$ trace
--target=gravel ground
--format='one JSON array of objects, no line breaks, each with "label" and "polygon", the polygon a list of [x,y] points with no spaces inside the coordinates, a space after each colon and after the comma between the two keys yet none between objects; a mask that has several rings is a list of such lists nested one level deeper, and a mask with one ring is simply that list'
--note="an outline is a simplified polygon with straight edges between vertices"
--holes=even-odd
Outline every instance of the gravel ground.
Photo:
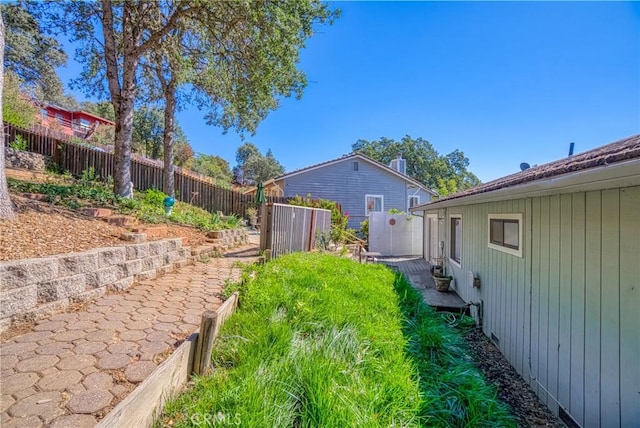
[{"label": "gravel ground", "polygon": [[513,412],[518,418],[518,427],[566,427],[563,423],[549,411],[547,407],[539,400],[531,388],[507,361],[496,346],[484,335],[480,329],[473,329],[466,337],[475,363],[484,374],[488,382],[497,386],[499,398],[510,406]]},{"label": "gravel ground", "polygon": [[[122,232],[128,232],[126,228],[111,225],[101,220],[90,218],[69,210],[46,203],[33,200],[12,194],[11,198],[15,205],[18,218],[13,221],[0,220],[0,261],[16,260],[89,250],[95,248],[118,246],[127,243],[120,239]],[[190,246],[202,245],[205,241],[205,236],[203,232],[191,227],[168,225],[168,237],[187,237]]]}]

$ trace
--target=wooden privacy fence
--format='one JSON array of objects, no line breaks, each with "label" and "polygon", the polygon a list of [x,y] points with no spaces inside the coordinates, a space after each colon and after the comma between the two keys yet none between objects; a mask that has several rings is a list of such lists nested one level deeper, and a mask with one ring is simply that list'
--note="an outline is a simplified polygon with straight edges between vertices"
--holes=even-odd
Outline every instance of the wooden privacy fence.
[{"label": "wooden privacy fence", "polygon": [[262,225],[260,237],[260,249],[266,252],[268,257],[275,258],[281,255],[298,251],[309,251],[316,247],[319,240],[323,239],[328,242],[331,229],[331,211],[323,209],[302,207],[275,203],[269,203],[262,206]]},{"label": "wooden privacy fence", "polygon": [[[33,152],[50,156],[54,164],[62,171],[67,171],[76,176],[82,175],[83,171],[93,168],[95,175],[105,179],[113,176],[114,155],[102,148],[74,142],[70,140],[56,138],[50,135],[20,128],[4,123],[4,130],[6,138],[5,145],[14,141],[17,135],[22,136],[27,142],[27,150]],[[220,211],[227,215],[232,214],[242,217],[246,217],[246,209],[255,205],[255,195],[247,195],[215,185],[205,177],[176,167],[174,178],[176,199],[205,209],[211,212]],[[134,154],[131,163],[131,180],[136,190],[141,191],[149,189],[163,189],[163,167],[160,162]],[[267,196],[267,202],[286,202],[288,198]]]}]

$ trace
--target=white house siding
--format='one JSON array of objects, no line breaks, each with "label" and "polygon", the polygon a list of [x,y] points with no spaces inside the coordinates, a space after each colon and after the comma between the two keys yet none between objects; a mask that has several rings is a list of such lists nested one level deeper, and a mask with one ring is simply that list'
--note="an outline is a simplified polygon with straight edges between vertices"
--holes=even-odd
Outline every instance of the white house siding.
[{"label": "white house siding", "polygon": [[365,218],[365,195],[384,195],[383,208],[385,212],[392,208],[407,212],[407,205],[408,195],[416,194],[420,196],[420,203],[428,202],[430,195],[424,191],[415,189],[408,189],[404,181],[399,177],[367,162],[362,160],[358,160],[358,171],[353,170],[353,159],[345,159],[345,160],[318,168],[305,171],[285,179],[283,188],[285,197],[302,196],[311,195],[312,198],[322,198],[338,202],[342,207],[343,212],[348,212],[350,217],[348,228],[360,229],[360,224]]},{"label": "white house siding", "polygon": [[[455,277],[455,289],[466,302],[484,302],[483,332],[489,337],[493,334],[498,338],[500,350],[555,414],[561,406],[583,427],[638,427],[640,423],[640,186],[567,194],[439,209],[440,237],[449,248],[449,215],[462,214],[462,269],[448,263],[448,269]],[[488,213],[523,213],[523,258],[488,248]],[[476,290],[467,284],[467,273],[471,269],[481,278],[481,288]]]}]

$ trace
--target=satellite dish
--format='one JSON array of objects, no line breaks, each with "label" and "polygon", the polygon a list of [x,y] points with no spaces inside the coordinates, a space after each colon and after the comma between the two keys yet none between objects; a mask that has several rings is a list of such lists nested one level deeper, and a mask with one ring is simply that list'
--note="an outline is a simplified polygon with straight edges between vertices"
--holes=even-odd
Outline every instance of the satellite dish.
[{"label": "satellite dish", "polygon": [[520,165],[521,172],[522,171],[523,171],[530,168],[530,165],[528,163],[524,162],[523,161]]}]

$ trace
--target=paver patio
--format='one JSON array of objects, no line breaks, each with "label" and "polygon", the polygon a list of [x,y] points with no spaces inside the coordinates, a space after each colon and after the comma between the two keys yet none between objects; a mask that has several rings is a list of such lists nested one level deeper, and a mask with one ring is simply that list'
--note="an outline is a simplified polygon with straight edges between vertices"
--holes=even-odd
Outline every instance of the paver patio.
[{"label": "paver patio", "polygon": [[228,279],[238,280],[241,270],[237,262],[256,262],[259,251],[254,244],[230,250],[227,255],[184,267],[155,279],[142,281],[123,292],[104,296],[75,312],[61,313],[40,321],[28,332],[0,344],[0,424],[3,428],[18,427],[91,427],[153,371],[180,343],[198,328],[203,310],[215,310],[223,301],[218,297]]}]

